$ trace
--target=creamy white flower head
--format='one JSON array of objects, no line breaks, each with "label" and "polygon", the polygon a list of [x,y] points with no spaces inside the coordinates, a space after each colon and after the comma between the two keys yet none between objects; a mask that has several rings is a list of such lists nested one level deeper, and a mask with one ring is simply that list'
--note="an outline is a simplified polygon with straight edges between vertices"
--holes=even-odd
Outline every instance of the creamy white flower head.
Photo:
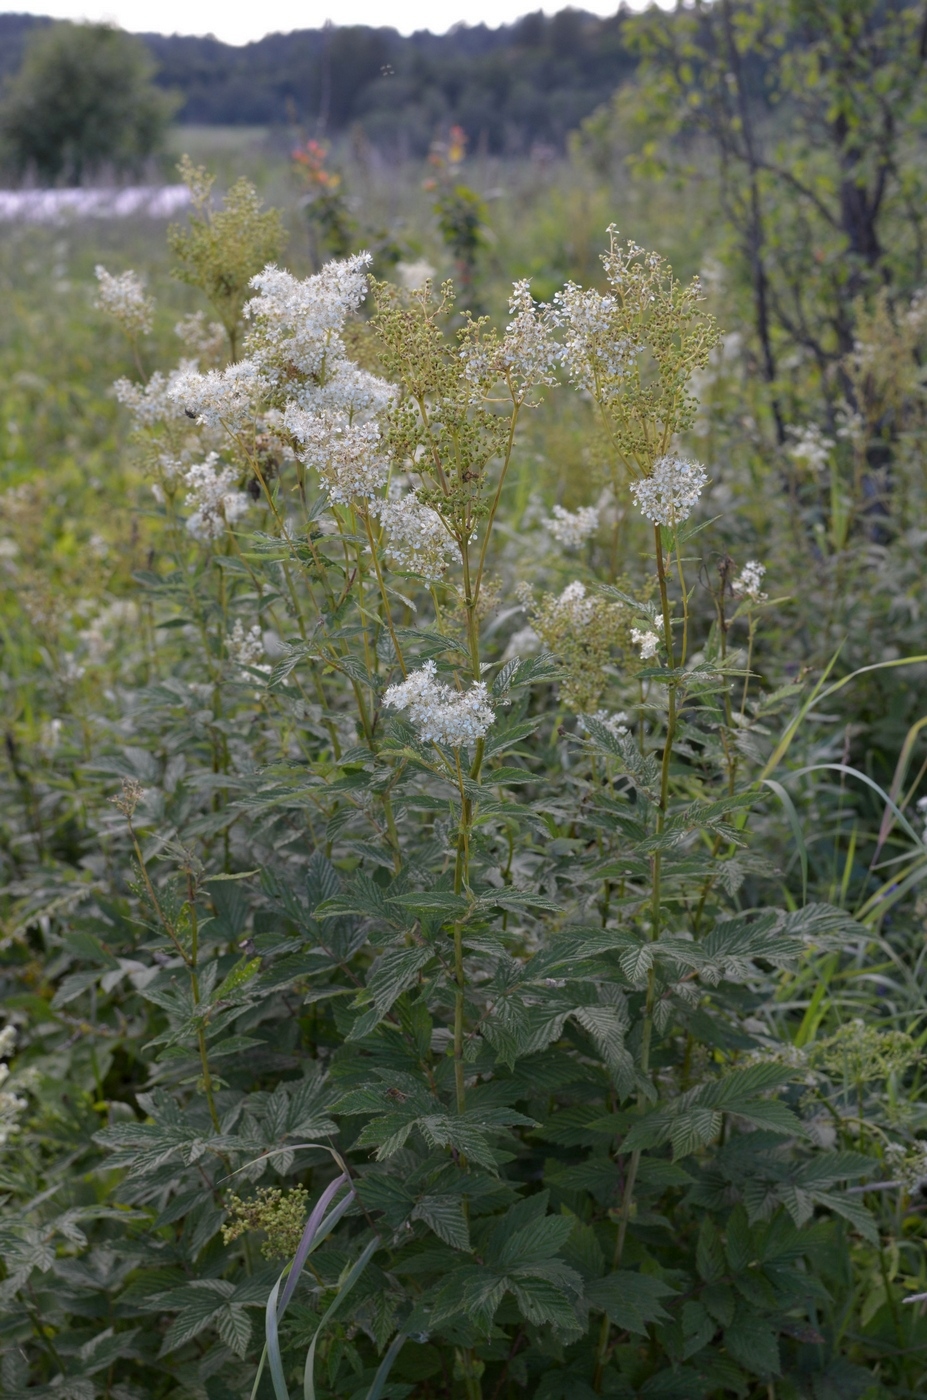
[{"label": "creamy white flower head", "polygon": [[569,512],[560,505],[554,505],[553,510],[553,517],[544,522],[559,543],[568,548],[579,548],[598,528],[599,514],[597,507],[582,507],[576,512]]},{"label": "creamy white flower head", "polygon": [[631,485],[630,490],[642,514],[657,525],[677,526],[688,518],[708,480],[707,474],[701,465],[671,456],[664,456],[655,463],[651,476]]},{"label": "creamy white flower head", "polygon": [[98,282],[96,305],[114,318],[127,334],[132,337],[151,332],[155,307],[154,301],[147,295],[143,279],[132,270],[113,276],[101,265],[96,265],[95,272]]},{"label": "creamy white flower head", "polygon": [[395,270],[400,283],[406,290],[413,291],[420,289],[435,276],[435,268],[424,259],[411,262],[398,261]]},{"label": "creamy white flower head", "polygon": [[114,382],[113,389],[116,399],[132,413],[136,428],[153,427],[160,423],[175,421],[184,417],[184,407],[174,398],[174,389],[178,381],[188,375],[198,373],[196,360],[183,359],[177,368],[166,375],[156,371],[145,385],[136,384],[124,377]]},{"label": "creamy white flower head", "polygon": [[517,630],[511,635],[502,658],[503,663],[514,658],[526,656],[539,652],[541,646],[541,639],[535,629],[528,625]]},{"label": "creamy white flower head", "polygon": [[660,643],[659,635],[651,630],[643,630],[632,627],[631,632],[632,643],[640,648],[640,655],[642,660],[648,660],[657,655]]},{"label": "creamy white flower head", "polygon": [[405,681],[387,688],[383,702],[391,708],[407,710],[421,740],[456,748],[474,743],[486,734],[494,719],[494,714],[484,682],[475,683],[466,691],[458,691],[436,679],[436,662],[429,660],[418,670],[409,674]]},{"label": "creamy white flower head", "polygon": [[438,512],[421,501],[414,490],[402,496],[391,494],[390,498],[375,507],[389,538],[389,551],[394,561],[399,567],[418,574],[431,584],[439,582],[457,551],[456,542],[448,532]]},{"label": "creamy white flower head", "polygon": [[226,528],[243,515],[251,503],[247,494],[237,490],[237,474],[228,466],[216,472],[217,454],[211,452],[204,463],[196,464],[185,473],[184,480],[189,489],[185,502],[194,512],[186,522],[187,530],[197,539],[203,542],[213,541],[221,536]]},{"label": "creamy white flower head", "polygon": [[614,296],[583,288],[569,281],[554,297],[545,312],[547,325],[565,332],[558,356],[575,386],[590,392],[596,391],[608,398],[610,393],[620,392],[620,383],[635,366],[643,346],[626,338],[616,338],[612,326],[612,317],[617,305]]},{"label": "creamy white flower head", "polygon": [[531,295],[529,279],[514,282],[508,308],[513,319],[508,324],[502,343],[500,356],[503,368],[512,374],[519,389],[523,391],[532,386],[557,384],[554,370],[560,358],[560,348],[552,338],[548,319],[535,303]]},{"label": "creamy white flower head", "polygon": [[767,595],[761,591],[761,583],[767,567],[755,560],[747,560],[740,574],[733,584],[732,589],[735,596],[746,598],[754,602],[766,601]]},{"label": "creamy white flower head", "polygon": [[317,471],[332,500],[337,503],[348,503],[357,498],[374,498],[378,496],[387,478],[389,463],[380,450],[380,433],[376,422],[351,423],[344,413],[316,415],[294,404],[289,404],[284,415],[285,426],[301,444],[300,460]]},{"label": "creamy white flower head", "polygon": [[6,1059],[10,1058],[15,1048],[18,1036],[16,1029],[13,1025],[7,1024],[0,1032],[0,1059]]},{"label": "creamy white flower head", "polygon": [[323,383],[297,387],[291,394],[291,401],[318,413],[343,412],[355,420],[378,415],[395,399],[396,388],[345,358],[330,363]]},{"label": "creamy white flower head", "polygon": [[927,846],[927,797],[923,797],[918,800],[916,806],[920,815],[925,824],[921,840]]},{"label": "creamy white flower head", "polygon": [[582,628],[588,624],[595,612],[595,600],[587,596],[585,585],[579,580],[570,583],[554,602],[553,609],[559,616],[564,617],[575,627]]},{"label": "creamy white flower head", "polygon": [[[627,714],[623,711],[613,712],[603,709],[599,709],[590,717],[604,727],[616,738],[623,737],[629,733]],[[579,715],[578,725],[581,730],[586,730],[585,716]]]},{"label": "creamy white flower head", "polygon": [[346,317],[360,306],[367,292],[367,269],[371,261],[370,253],[362,252],[347,259],[329,262],[317,274],[301,280],[271,264],[250,281],[259,293],[246,304],[245,314],[255,322],[255,328],[248,341],[248,352],[270,375],[288,366],[307,376],[322,377],[327,357],[341,357],[344,348],[340,337]]},{"label": "creamy white flower head", "polygon": [[241,619],[236,619],[232,630],[227,639],[227,649],[229,657],[240,666],[269,672],[271,668],[265,661],[265,649],[262,631],[259,625],[252,625],[246,634]]},{"label": "creamy white flower head", "polygon": [[252,422],[269,387],[253,360],[243,359],[218,370],[214,369],[202,374],[195,369],[187,369],[174,375],[168,391],[173,400],[188,417],[193,417],[198,423],[233,430]]},{"label": "creamy white flower head", "polygon": [[817,425],[811,424],[799,429],[790,427],[789,431],[794,440],[788,451],[793,460],[813,471],[821,471],[827,469],[830,451],[834,448],[834,440],[824,436]]},{"label": "creamy white flower head", "polygon": [[217,322],[206,323],[205,312],[201,310],[183,317],[174,327],[175,333],[187,349],[195,356],[209,361],[219,359],[226,344],[226,333],[222,325]]}]

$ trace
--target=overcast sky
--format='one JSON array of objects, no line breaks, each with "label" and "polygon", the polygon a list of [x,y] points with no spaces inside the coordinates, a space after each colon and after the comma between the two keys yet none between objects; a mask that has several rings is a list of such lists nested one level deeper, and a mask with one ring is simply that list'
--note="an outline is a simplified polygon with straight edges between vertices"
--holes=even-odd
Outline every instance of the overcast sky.
[{"label": "overcast sky", "polygon": [[[498,26],[542,7],[549,14],[565,7],[566,3],[540,3],[536,0],[440,0],[437,5],[426,0],[264,0],[258,4],[225,0],[52,0],[48,3],[18,4],[14,1],[9,10],[73,19],[110,20],[130,31],[213,35],[236,45],[260,38],[269,33],[319,27],[329,19],[339,24],[389,25],[406,34],[422,28],[442,33],[460,21]],[[620,0],[580,0],[576,7],[601,15],[615,14]],[[645,9],[647,0],[630,0],[630,9]],[[672,0],[660,0],[664,8],[672,7]]]}]

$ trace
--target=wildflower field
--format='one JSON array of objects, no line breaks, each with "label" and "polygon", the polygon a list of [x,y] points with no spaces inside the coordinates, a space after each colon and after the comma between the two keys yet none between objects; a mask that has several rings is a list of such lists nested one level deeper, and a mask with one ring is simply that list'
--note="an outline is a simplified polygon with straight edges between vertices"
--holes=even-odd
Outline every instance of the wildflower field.
[{"label": "wildflower field", "polygon": [[927,314],[911,180],[885,203],[879,256],[866,261],[802,205],[778,206],[759,265],[749,181],[739,206],[700,146],[702,178],[612,159],[607,112],[561,158],[467,159],[463,132],[405,167],[307,142],[292,163],[254,139],[211,149],[215,186],[189,133],[190,216],[0,228],[0,663],[4,740],[0,780],[0,1394],[13,1400],[354,1400],[651,1397],[655,1400],[860,1400],[923,1395],[927,1379],[927,1107],[924,1100],[927,765],[927,459],[924,446]]}]

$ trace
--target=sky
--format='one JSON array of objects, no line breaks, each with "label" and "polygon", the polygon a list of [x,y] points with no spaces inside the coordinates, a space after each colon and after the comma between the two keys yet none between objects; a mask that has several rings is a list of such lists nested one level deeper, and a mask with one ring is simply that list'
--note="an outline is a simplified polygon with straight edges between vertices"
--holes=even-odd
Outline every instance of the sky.
[{"label": "sky", "polygon": [[[546,4],[543,0],[439,0],[438,5],[428,0],[263,0],[259,5],[242,0],[50,0],[46,3],[14,4],[10,10],[76,20],[111,21],[132,32],[211,34],[228,43],[243,44],[270,33],[320,27],[329,19],[338,24],[389,25],[406,34],[423,28],[442,33],[460,21],[470,24],[486,23],[494,27],[541,8],[548,14],[566,7],[568,0]],[[615,14],[620,0],[577,0],[576,7],[602,16]],[[630,9],[645,9],[646,0],[627,0]],[[671,7],[673,0],[661,0],[662,7]]]}]

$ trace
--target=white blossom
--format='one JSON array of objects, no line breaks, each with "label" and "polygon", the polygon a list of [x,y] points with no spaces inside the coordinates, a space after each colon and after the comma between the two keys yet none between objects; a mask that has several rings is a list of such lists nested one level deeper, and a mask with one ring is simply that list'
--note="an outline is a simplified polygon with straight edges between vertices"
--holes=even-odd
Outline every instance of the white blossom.
[{"label": "white blossom", "polygon": [[658,652],[660,641],[658,634],[651,630],[644,630],[631,628],[631,639],[633,644],[639,647],[641,659],[646,660],[653,658]]},{"label": "white blossom", "polygon": [[559,543],[568,548],[579,548],[598,528],[599,513],[596,507],[582,507],[577,511],[571,513],[561,506],[556,504],[553,508],[553,517],[544,522]]},{"label": "white blossom", "polygon": [[595,600],[587,596],[585,585],[579,580],[571,582],[553,603],[552,612],[559,620],[565,617],[573,627],[584,628],[595,614]]},{"label": "white blossom", "polygon": [[420,500],[414,489],[403,496],[393,496],[376,507],[381,522],[388,534],[390,555],[399,567],[418,574],[430,583],[438,583],[457,552],[456,541],[449,533],[438,512]]},{"label": "white blossom", "polygon": [[569,281],[546,309],[547,326],[561,328],[565,332],[559,356],[573,384],[591,393],[595,392],[606,400],[619,392],[624,378],[636,368],[636,361],[642,350],[642,345],[625,337],[615,337],[612,321],[618,305],[613,295],[582,288]]},{"label": "white blossom", "polygon": [[242,359],[220,370],[212,369],[203,374],[194,367],[187,367],[171,376],[168,394],[184,413],[201,424],[233,430],[242,427],[254,419],[269,386],[252,359]]},{"label": "white blossom", "polygon": [[560,357],[560,349],[552,338],[547,318],[539,309],[531,296],[529,279],[514,282],[508,308],[512,317],[507,327],[500,349],[500,358],[503,369],[511,372],[521,392],[534,385],[554,385],[558,382],[553,372]]},{"label": "white blossom", "polygon": [[927,797],[921,797],[917,803],[917,809],[921,817],[925,824],[921,840],[927,846]]},{"label": "white blossom", "polygon": [[248,352],[263,369],[271,373],[292,368],[307,376],[323,377],[326,359],[343,355],[341,334],[346,316],[360,306],[367,292],[367,268],[371,261],[370,253],[363,252],[347,259],[328,262],[317,274],[300,280],[271,264],[251,279],[251,284],[259,293],[245,305],[245,314],[255,322],[255,331],[249,336]]},{"label": "white blossom", "polygon": [[206,542],[219,538],[227,527],[244,514],[250,504],[250,497],[237,489],[237,474],[228,466],[216,472],[217,453],[210,453],[204,463],[196,464],[185,473],[184,480],[189,489],[184,503],[195,512],[186,521],[187,530],[198,540]]},{"label": "white blossom", "polygon": [[183,405],[175,398],[174,390],[178,382],[186,376],[198,373],[196,360],[182,359],[177,369],[166,375],[156,371],[145,385],[136,384],[126,378],[121,378],[114,383],[113,388],[116,399],[132,413],[136,428],[149,427],[165,422],[185,417]]},{"label": "white blossom", "polygon": [[467,691],[458,691],[437,679],[435,661],[429,660],[418,670],[411,673],[404,682],[389,687],[384,696],[384,703],[391,708],[407,710],[421,740],[457,747],[474,743],[486,734],[495,717],[484,681],[475,683]]},{"label": "white blossom", "polygon": [[113,276],[100,264],[95,269],[98,285],[96,305],[114,318],[127,334],[132,337],[150,332],[152,328],[155,305],[152,299],[146,294],[144,280],[132,270]]},{"label": "white blossom", "polygon": [[332,500],[339,503],[348,503],[357,498],[374,498],[378,496],[387,478],[389,463],[380,450],[380,433],[376,422],[351,423],[347,415],[340,413],[317,415],[290,403],[285,411],[284,420],[286,427],[302,445],[301,460],[317,471]]},{"label": "white blossom", "polygon": [[[626,736],[629,732],[627,715],[624,711],[613,712],[603,709],[599,709],[589,717],[600,724],[616,738]],[[586,730],[585,716],[580,715],[578,723],[581,730]]]},{"label": "white blossom", "polygon": [[226,344],[226,333],[222,325],[217,322],[206,323],[205,312],[201,310],[187,315],[174,325],[175,333],[184,345],[194,356],[210,361],[219,359]]},{"label": "white blossom", "polygon": [[[17,1126],[17,1121],[22,1112],[28,1107],[27,1100],[2,1087],[10,1076],[10,1071],[7,1063],[0,1063],[0,1148],[7,1142]],[[7,1025],[0,1033],[0,1058],[6,1059],[11,1056],[15,1048],[17,1034],[13,1025]]]},{"label": "white blossom", "polygon": [[227,650],[230,658],[240,666],[269,672],[271,668],[265,661],[265,649],[262,631],[259,625],[252,625],[246,634],[241,619],[236,619],[232,630],[227,639]]},{"label": "white blossom", "polygon": [[812,471],[821,471],[827,469],[830,450],[835,446],[833,439],[824,436],[817,425],[812,424],[799,429],[790,427],[789,431],[794,440],[793,444],[788,450],[789,454],[797,463],[802,464]]},{"label": "white blossom", "polygon": [[642,514],[656,524],[674,526],[686,521],[708,480],[707,474],[701,465],[671,456],[664,456],[655,463],[651,476],[630,485],[631,492]]},{"label": "white blossom", "polygon": [[732,586],[734,596],[747,598],[753,602],[765,601],[767,595],[761,591],[761,583],[767,567],[755,560],[748,560]]}]

